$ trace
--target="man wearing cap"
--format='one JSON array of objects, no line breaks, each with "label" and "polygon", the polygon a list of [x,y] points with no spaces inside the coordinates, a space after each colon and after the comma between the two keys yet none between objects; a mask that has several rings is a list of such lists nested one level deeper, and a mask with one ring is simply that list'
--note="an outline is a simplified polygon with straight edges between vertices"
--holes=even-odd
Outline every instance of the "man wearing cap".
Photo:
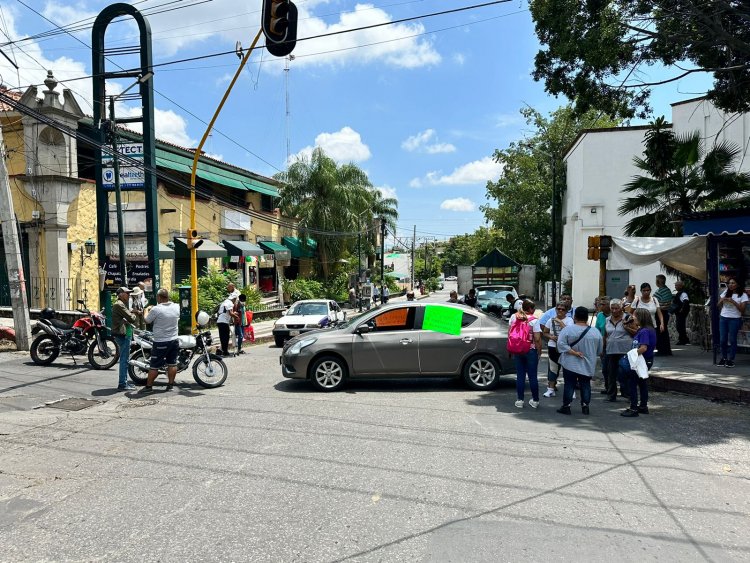
[{"label": "man wearing cap", "polygon": [[[239,291],[233,290],[221,304],[218,310],[217,326],[219,333],[219,337],[221,346],[221,350],[216,353],[220,355],[229,356],[228,350],[230,337],[230,329],[234,324],[235,317],[234,306],[239,295]],[[233,284],[229,284],[233,287]]]},{"label": "man wearing cap", "polygon": [[146,316],[146,323],[152,324],[153,344],[151,352],[149,371],[146,385],[140,391],[144,393],[151,392],[153,384],[158,374],[158,370],[166,365],[168,381],[167,392],[173,388],[177,371],[177,357],[179,352],[178,325],[180,314],[179,305],[170,301],[168,289],[162,288],[156,294],[157,305],[150,310]]},{"label": "man wearing cap", "polygon": [[137,317],[135,324],[136,328],[143,330],[145,329],[145,322],[143,316],[145,307],[147,304],[144,291],[141,289],[140,284],[131,291],[129,301],[131,310]]},{"label": "man wearing cap", "polygon": [[137,388],[127,381],[129,353],[132,334],[132,325],[137,322],[138,316],[129,310],[129,302],[131,291],[128,287],[121,287],[116,290],[117,299],[112,307],[112,334],[120,349],[118,390],[133,390]]}]

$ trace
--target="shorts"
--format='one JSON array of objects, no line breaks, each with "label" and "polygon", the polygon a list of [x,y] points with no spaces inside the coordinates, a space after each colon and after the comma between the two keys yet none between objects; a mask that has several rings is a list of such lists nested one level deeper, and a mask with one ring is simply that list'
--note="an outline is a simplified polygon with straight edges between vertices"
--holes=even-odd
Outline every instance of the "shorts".
[{"label": "shorts", "polygon": [[177,363],[177,358],[179,351],[179,341],[177,340],[166,342],[154,342],[152,347],[150,359],[150,369],[158,369],[167,366],[175,366]]}]

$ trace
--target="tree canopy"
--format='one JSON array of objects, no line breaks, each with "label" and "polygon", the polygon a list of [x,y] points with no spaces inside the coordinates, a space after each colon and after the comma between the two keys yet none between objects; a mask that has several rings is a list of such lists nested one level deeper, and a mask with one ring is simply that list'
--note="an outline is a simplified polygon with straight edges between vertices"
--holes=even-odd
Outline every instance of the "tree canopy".
[{"label": "tree canopy", "polygon": [[645,117],[651,112],[648,102],[651,87],[663,82],[643,83],[639,70],[658,64],[667,65],[673,72],[667,82],[697,72],[712,72],[714,79],[713,88],[706,94],[718,107],[728,111],[744,112],[750,108],[750,3],[733,0],[713,0],[701,2],[690,0],[615,0],[582,2],[578,0],[532,0],[530,6],[538,38],[543,47],[535,57],[534,79],[545,82],[547,92],[556,95],[562,94],[575,101],[577,113],[586,113],[591,107],[622,118]]}]

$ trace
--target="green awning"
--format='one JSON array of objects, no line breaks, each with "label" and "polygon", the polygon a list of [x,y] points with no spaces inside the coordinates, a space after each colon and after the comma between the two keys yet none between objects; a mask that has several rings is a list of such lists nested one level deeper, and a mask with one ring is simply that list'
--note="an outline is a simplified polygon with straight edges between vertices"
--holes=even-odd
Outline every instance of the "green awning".
[{"label": "green awning", "polygon": [[282,242],[286,247],[290,249],[292,258],[298,259],[301,258],[311,258],[315,256],[315,251],[317,247],[317,243],[313,240],[308,238],[305,246],[300,239],[296,237],[287,236],[282,238]]},{"label": "green awning", "polygon": [[258,241],[258,245],[266,251],[275,255],[276,259],[283,262],[287,262],[291,260],[291,251],[286,247],[278,243],[271,241]]},{"label": "green awning", "polygon": [[266,253],[258,246],[246,241],[230,240],[223,240],[222,243],[230,256],[241,256],[245,257],[254,256],[261,256]]},{"label": "green awning", "polygon": [[159,260],[170,259],[175,259],[175,253],[174,249],[163,243],[159,243]]},{"label": "green awning", "polygon": [[[232,188],[247,191],[253,191],[278,198],[279,193],[277,188],[250,177],[199,160],[196,175],[202,179]],[[188,174],[191,174],[193,161],[192,159],[157,148],[156,153],[157,166]]]},{"label": "green awning", "polygon": [[[203,239],[202,245],[197,248],[197,258],[218,258],[227,256],[227,250],[223,247],[209,240]],[[175,237],[174,239],[176,248],[180,253],[189,252],[187,246],[187,239]]]}]

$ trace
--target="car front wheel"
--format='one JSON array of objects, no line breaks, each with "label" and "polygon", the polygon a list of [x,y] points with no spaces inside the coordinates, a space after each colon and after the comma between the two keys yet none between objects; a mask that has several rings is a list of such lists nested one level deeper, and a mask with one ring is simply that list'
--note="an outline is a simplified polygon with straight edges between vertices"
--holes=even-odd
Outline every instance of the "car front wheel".
[{"label": "car front wheel", "polygon": [[346,365],[341,359],[334,356],[323,356],[314,362],[310,371],[310,379],[314,387],[320,391],[329,392],[336,391],[342,388],[345,384],[348,374],[348,370]]},{"label": "car front wheel", "polygon": [[468,387],[474,390],[490,390],[497,386],[499,379],[500,367],[497,361],[489,356],[484,355],[471,358],[464,366],[463,375],[464,380]]}]

